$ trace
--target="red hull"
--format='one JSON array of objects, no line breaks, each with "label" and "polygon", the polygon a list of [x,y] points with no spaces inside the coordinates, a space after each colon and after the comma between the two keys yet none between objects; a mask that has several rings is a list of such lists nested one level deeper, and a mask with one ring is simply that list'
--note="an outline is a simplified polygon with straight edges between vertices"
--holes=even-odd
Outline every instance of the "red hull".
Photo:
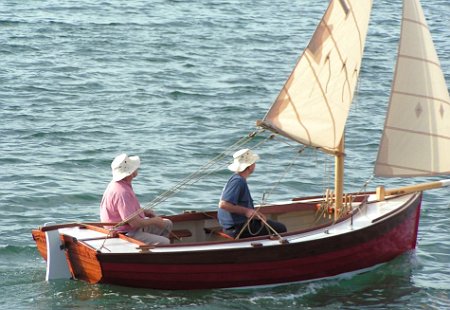
[{"label": "red hull", "polygon": [[399,210],[365,229],[312,241],[269,247],[219,250],[199,252],[155,253],[139,254],[97,254],[103,274],[101,282],[121,285],[173,290],[205,289],[262,285],[300,281],[328,277],[369,267],[389,261],[401,254],[415,248],[420,214],[421,195],[417,195]]}]

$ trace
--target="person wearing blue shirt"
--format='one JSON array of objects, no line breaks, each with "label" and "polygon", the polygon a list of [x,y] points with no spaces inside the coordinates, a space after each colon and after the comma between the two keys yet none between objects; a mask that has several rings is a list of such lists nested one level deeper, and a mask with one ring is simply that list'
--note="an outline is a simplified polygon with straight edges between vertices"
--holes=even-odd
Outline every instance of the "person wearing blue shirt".
[{"label": "person wearing blue shirt", "polygon": [[[255,210],[253,202],[247,182],[247,178],[254,172],[259,156],[248,149],[243,149],[233,154],[234,162],[227,168],[234,173],[224,187],[219,204],[218,217],[219,222],[224,232],[228,235],[234,238],[244,238],[267,235],[271,233],[271,229],[267,227],[266,223],[279,234],[287,231],[285,224],[271,220],[267,220],[265,216]],[[246,225],[249,218],[251,218],[250,222]]]}]

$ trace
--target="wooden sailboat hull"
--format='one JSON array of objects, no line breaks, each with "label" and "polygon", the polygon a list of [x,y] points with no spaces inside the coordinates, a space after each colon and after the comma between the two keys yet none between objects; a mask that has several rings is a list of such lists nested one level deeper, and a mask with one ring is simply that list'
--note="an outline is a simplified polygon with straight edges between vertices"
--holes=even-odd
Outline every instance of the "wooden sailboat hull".
[{"label": "wooden sailboat hull", "polygon": [[[353,219],[358,224],[357,217],[326,228],[321,228],[317,237],[309,237],[315,232],[289,233],[285,236],[289,243],[277,242],[265,245],[266,239],[243,240],[219,243],[215,242],[178,244],[159,247],[148,252],[118,253],[111,253],[107,251],[97,251],[84,243],[64,235],[63,239],[67,250],[67,257],[71,270],[75,277],[92,283],[98,282],[137,287],[170,290],[181,290],[238,287],[277,284],[323,278],[363,269],[387,262],[401,254],[415,248],[420,214],[421,193],[410,194],[403,204],[388,212],[370,218],[371,223],[368,227],[342,230],[339,225],[347,227]],[[35,240],[39,240],[38,235],[42,236],[38,231],[34,231]],[[41,254],[45,253],[41,243],[38,247]],[[370,203],[364,212],[372,212]],[[363,214],[360,219],[364,221],[367,216]]]}]

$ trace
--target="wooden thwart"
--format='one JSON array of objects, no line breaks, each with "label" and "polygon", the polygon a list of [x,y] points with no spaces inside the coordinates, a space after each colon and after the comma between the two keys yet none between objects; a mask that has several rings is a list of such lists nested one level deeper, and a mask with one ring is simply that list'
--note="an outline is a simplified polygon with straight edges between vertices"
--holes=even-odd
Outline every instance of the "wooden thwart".
[{"label": "wooden thwart", "polygon": [[170,239],[175,239],[180,240],[183,238],[191,237],[192,235],[191,231],[187,229],[182,229],[178,230],[172,230],[172,232],[170,234]]}]

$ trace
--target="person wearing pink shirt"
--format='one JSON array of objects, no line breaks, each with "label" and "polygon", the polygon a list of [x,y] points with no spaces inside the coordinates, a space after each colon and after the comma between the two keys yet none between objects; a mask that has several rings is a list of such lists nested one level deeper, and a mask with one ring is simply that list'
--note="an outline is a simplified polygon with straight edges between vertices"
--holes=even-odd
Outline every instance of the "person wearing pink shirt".
[{"label": "person wearing pink shirt", "polygon": [[111,164],[113,179],[108,185],[103,195],[100,206],[100,217],[102,222],[113,223],[125,222],[123,225],[117,228],[118,231],[125,233],[129,236],[148,244],[170,244],[169,236],[171,232],[173,224],[170,220],[159,217],[151,210],[141,208],[140,204],[136,196],[132,187],[132,181],[138,174],[138,169],[140,165],[140,158],[137,156],[129,156],[126,154],[121,154],[115,158]]}]

